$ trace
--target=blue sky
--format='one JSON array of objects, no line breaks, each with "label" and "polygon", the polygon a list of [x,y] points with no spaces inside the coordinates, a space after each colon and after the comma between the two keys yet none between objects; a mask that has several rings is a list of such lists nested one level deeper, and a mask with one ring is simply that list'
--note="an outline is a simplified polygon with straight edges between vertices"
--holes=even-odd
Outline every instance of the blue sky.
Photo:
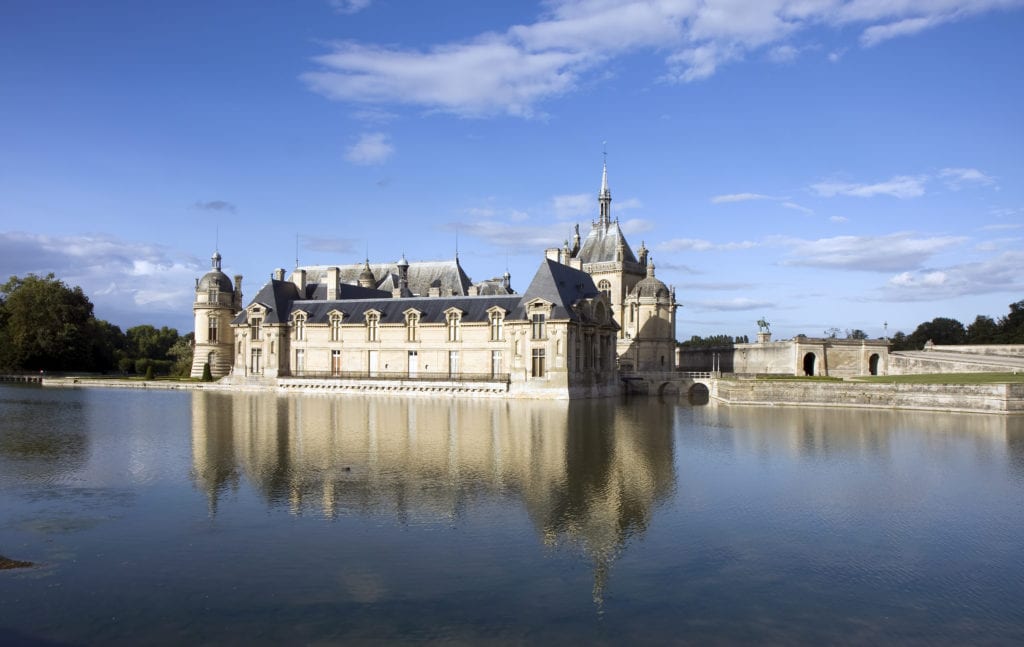
[{"label": "blue sky", "polygon": [[451,258],[455,252],[474,281],[512,272],[513,287],[524,291],[547,246],[560,245],[578,222],[585,234],[596,215],[603,146],[607,149],[613,212],[634,248],[646,242],[662,280],[675,286],[680,303],[678,335],[752,334],[763,315],[779,338],[856,327],[878,337],[942,315],[970,323],[978,313],[997,317],[1024,296],[1024,4],[1021,0],[553,0],[537,3],[371,0],[305,0],[293,3],[5,2],[0,13],[0,276],[52,272],[89,293],[99,316],[125,327],[145,322],[191,330],[192,287],[218,244],[227,273],[243,273],[247,298],[253,296],[275,267],[293,267],[298,236],[301,264],[351,263],[370,260]]}]

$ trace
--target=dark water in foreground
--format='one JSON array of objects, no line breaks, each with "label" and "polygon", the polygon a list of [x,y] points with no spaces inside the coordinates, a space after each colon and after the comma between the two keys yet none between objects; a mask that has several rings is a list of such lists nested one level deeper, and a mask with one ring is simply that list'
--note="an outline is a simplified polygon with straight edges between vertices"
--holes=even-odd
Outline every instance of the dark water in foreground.
[{"label": "dark water in foreground", "polygon": [[441,642],[459,644],[873,643],[1024,644],[1024,417],[723,407],[653,399],[565,404],[352,398],[0,387],[0,555],[37,566],[0,571],[0,644],[248,644]]}]

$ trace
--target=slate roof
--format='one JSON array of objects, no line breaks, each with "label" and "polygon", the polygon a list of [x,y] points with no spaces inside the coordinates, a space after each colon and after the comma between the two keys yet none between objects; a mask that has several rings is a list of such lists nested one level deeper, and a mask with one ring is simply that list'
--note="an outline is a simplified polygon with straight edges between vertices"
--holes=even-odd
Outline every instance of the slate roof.
[{"label": "slate roof", "polygon": [[[304,296],[291,281],[270,280],[250,303],[259,303],[267,308],[265,324],[288,323],[292,313],[300,310],[308,314],[308,323],[329,323],[329,312],[336,310],[342,312],[346,321],[363,319],[368,310],[378,310],[381,314],[381,323],[400,323],[405,321],[405,311],[411,308],[419,310],[421,323],[442,323],[446,321],[446,311],[453,307],[460,309],[464,322],[483,322],[488,320],[488,310],[495,306],[505,309],[507,320],[523,320],[527,318],[525,304],[537,298],[554,303],[551,319],[589,322],[584,312],[574,307],[583,299],[597,298],[600,294],[589,274],[545,258],[525,294],[506,294],[471,296],[412,297],[392,298],[390,293],[346,284],[339,286],[339,299],[326,301],[326,284],[316,283],[309,286]],[[247,311],[243,310],[232,323],[244,325],[247,321]]]},{"label": "slate roof", "polygon": [[[300,297],[298,289],[293,282],[273,279],[264,285],[250,303],[259,303],[268,309],[264,320],[265,324],[276,324],[288,321],[291,303]],[[243,309],[241,313],[231,322],[235,324],[243,324],[247,322],[247,310]]]},{"label": "slate roof", "polygon": [[[620,261],[637,263],[637,259],[620,229],[617,220],[606,224],[599,222],[595,223],[584,241],[580,250],[576,256],[584,264]],[[618,259],[618,247],[620,243],[624,246],[622,259]]]},{"label": "slate roof", "polygon": [[584,321],[580,313],[573,306],[583,299],[596,298],[600,293],[589,274],[546,258],[541,264],[511,318],[516,319],[526,319],[526,304],[537,298],[541,298],[554,304],[551,319],[556,320],[567,319],[575,322]]},{"label": "slate roof", "polygon": [[[434,261],[417,261],[409,263],[408,273],[409,289],[415,295],[428,296],[430,286],[437,281],[443,295],[467,296],[471,280],[462,269],[457,258],[452,260]],[[307,283],[326,283],[327,271],[329,267],[339,267],[340,284],[358,285],[359,274],[364,270],[364,263],[355,264],[306,266],[298,268],[305,270]],[[377,282],[376,289],[388,292],[398,287],[399,270],[396,262],[389,263],[371,263],[370,267]]]}]

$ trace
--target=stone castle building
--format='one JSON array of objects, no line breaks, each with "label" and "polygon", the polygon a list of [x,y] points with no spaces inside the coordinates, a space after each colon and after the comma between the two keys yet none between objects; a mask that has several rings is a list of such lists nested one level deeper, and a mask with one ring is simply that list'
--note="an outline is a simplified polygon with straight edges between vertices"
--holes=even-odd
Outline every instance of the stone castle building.
[{"label": "stone castle building", "polygon": [[655,265],[642,245],[638,259],[610,214],[611,197],[605,164],[599,196],[599,216],[582,242],[577,227],[572,246],[550,249],[523,295],[513,291],[507,271],[503,276],[473,284],[456,259],[449,261],[376,263],[298,267],[287,277],[281,268],[243,308],[240,276],[233,283],[221,270],[219,252],[213,255],[213,269],[197,282],[194,306],[196,343],[192,375],[198,377],[208,362],[214,377],[229,376],[236,381],[277,380],[280,386],[302,388],[321,386],[412,391],[434,388],[526,397],[600,397],[619,393],[618,370],[672,370],[675,353],[675,292],[655,277]]}]

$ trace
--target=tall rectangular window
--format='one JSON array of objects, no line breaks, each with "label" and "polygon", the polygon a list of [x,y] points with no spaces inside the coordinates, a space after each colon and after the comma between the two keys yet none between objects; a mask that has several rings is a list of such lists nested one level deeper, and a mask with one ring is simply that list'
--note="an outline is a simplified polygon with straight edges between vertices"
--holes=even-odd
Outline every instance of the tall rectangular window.
[{"label": "tall rectangular window", "polygon": [[536,313],[532,315],[532,339],[539,340],[546,338],[546,315],[542,313]]},{"label": "tall rectangular window", "polygon": [[540,378],[545,376],[545,350],[541,348],[534,348],[532,351],[532,368],[531,375],[535,378]]},{"label": "tall rectangular window", "polygon": [[217,316],[210,316],[208,319],[208,341],[213,342],[218,341],[218,333],[219,321]]},{"label": "tall rectangular window", "polygon": [[449,351],[449,360],[448,364],[449,372],[449,377],[453,377],[457,375],[459,371],[459,355],[458,351]]},{"label": "tall rectangular window", "polygon": [[261,374],[262,368],[262,349],[251,349],[251,359],[250,372],[253,374]]},{"label": "tall rectangular window", "polygon": [[336,376],[340,374],[341,370],[341,350],[331,350],[331,369],[332,375]]},{"label": "tall rectangular window", "polygon": [[297,374],[301,375],[304,371],[305,365],[304,358],[305,354],[304,349],[297,349],[295,352],[295,370]]},{"label": "tall rectangular window", "polygon": [[379,318],[375,313],[367,316],[366,322],[367,324],[367,341],[378,341],[378,334]]},{"label": "tall rectangular window", "polygon": [[306,321],[304,316],[299,315],[294,318],[294,336],[295,340],[299,341],[304,340],[305,326]]},{"label": "tall rectangular window", "polygon": [[258,341],[262,340],[262,317],[253,317],[250,322],[252,338],[254,341]]},{"label": "tall rectangular window", "polygon": [[406,325],[407,323],[407,341],[414,342],[418,340],[418,330],[419,316],[412,314],[407,317]]},{"label": "tall rectangular window", "polygon": [[503,316],[499,313],[495,313],[491,315],[490,324],[490,341],[502,341],[503,337]]},{"label": "tall rectangular window", "polygon": [[331,341],[341,341],[341,317],[337,315],[333,315],[330,320],[330,337]]},{"label": "tall rectangular window", "polygon": [[502,373],[502,351],[495,350],[491,352],[491,376],[496,377]]},{"label": "tall rectangular window", "polygon": [[447,320],[448,328],[448,342],[454,342],[459,340],[460,316],[456,313],[450,313]]}]

